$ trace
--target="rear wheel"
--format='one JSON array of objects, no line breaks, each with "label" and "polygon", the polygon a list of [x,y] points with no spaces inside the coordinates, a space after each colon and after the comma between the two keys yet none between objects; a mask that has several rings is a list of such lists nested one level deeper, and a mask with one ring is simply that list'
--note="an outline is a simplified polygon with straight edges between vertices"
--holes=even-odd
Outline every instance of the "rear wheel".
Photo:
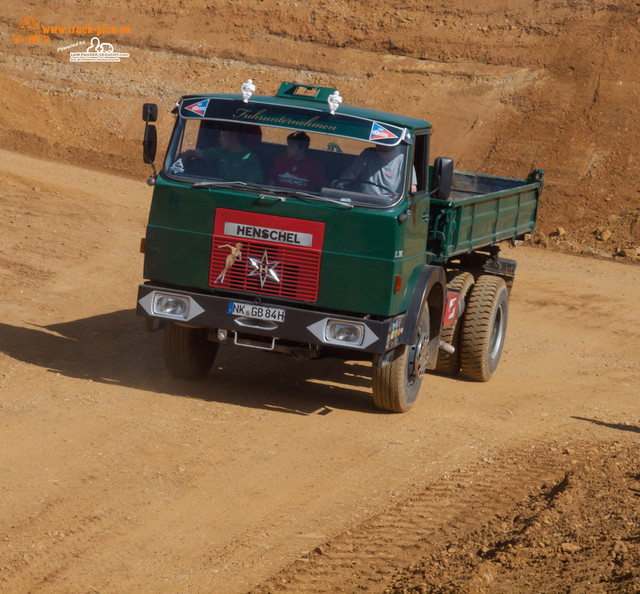
[{"label": "rear wheel", "polygon": [[413,405],[417,398],[426,368],[429,350],[429,312],[428,305],[425,301],[421,311],[416,340],[413,345],[399,345],[394,351],[391,362],[383,368],[373,367],[373,397],[375,406],[379,409],[386,411],[399,413],[408,411]]},{"label": "rear wheel", "polygon": [[461,372],[465,377],[477,381],[488,381],[497,367],[502,353],[506,332],[508,313],[508,291],[503,278],[490,275],[482,275],[477,280],[470,294],[463,322],[460,343],[460,354]]},{"label": "rear wheel", "polygon": [[[439,349],[437,363],[434,371],[441,374],[452,375],[457,374],[460,369],[460,337],[464,317],[460,317],[453,324],[441,330],[440,339],[451,345],[455,348],[455,352],[451,354]],[[470,293],[474,285],[474,278],[472,274],[468,272],[460,272],[453,277],[447,284],[447,289],[454,289],[460,291],[460,297],[461,303],[466,303]]]},{"label": "rear wheel", "polygon": [[166,368],[172,376],[183,379],[195,379],[205,377],[213,364],[218,348],[218,343],[213,343],[207,340],[207,328],[195,328],[179,325],[173,322],[167,322],[164,337],[164,357]]}]

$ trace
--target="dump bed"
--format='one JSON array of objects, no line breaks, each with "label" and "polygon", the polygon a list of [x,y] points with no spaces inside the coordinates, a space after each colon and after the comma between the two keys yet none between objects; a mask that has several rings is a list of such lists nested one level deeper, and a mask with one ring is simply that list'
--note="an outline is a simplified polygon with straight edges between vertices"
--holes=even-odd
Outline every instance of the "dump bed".
[{"label": "dump bed", "polygon": [[525,180],[492,176],[458,171],[454,172],[451,194],[447,200],[432,199],[431,204],[428,243],[428,250],[434,254],[437,261],[445,261],[458,255],[466,253],[510,239],[516,239],[533,231],[535,225],[539,198],[543,184],[543,170],[536,169]]}]

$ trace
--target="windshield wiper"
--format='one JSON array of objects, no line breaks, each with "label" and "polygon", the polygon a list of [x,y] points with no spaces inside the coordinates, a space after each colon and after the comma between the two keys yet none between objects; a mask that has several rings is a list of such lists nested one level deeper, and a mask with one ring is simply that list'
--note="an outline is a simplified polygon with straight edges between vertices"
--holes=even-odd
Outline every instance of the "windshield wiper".
[{"label": "windshield wiper", "polygon": [[297,198],[304,201],[325,202],[345,207],[349,209],[353,208],[353,204],[349,201],[322,196],[306,192],[299,190],[271,187],[258,184],[245,182],[238,180],[213,180],[193,183],[192,188],[235,188],[258,192],[261,196],[278,198],[281,197]]},{"label": "windshield wiper", "polygon": [[299,190],[279,188],[270,188],[268,190],[263,188],[263,192],[269,192],[268,196],[272,196],[276,197],[281,196],[295,198],[297,198],[303,201],[325,202],[345,207],[349,209],[353,208],[353,204],[349,201],[342,200],[314,194]]},{"label": "windshield wiper", "polygon": [[205,181],[197,182],[192,185],[192,188],[228,188],[226,187],[245,189],[253,191],[262,192],[264,189],[262,185],[250,183],[237,180],[217,180],[215,181]]}]

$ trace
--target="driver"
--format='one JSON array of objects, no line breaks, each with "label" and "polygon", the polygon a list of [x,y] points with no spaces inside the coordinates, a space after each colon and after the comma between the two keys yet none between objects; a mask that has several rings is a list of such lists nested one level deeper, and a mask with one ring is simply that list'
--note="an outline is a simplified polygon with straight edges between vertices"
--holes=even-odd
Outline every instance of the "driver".
[{"label": "driver", "polygon": [[193,157],[202,159],[208,163],[215,163],[217,167],[217,177],[230,181],[240,181],[248,183],[263,182],[263,173],[258,156],[244,145],[244,135],[236,130],[230,129],[221,129],[219,135],[219,146],[204,149],[188,150],[182,155],[187,158]]},{"label": "driver", "polygon": [[[366,148],[345,171],[341,174],[340,178],[331,184],[335,187],[346,187],[355,191],[371,194],[396,197],[402,194],[405,168],[405,152],[401,146],[374,145],[375,147]],[[412,191],[415,191],[416,179],[412,179]]]}]

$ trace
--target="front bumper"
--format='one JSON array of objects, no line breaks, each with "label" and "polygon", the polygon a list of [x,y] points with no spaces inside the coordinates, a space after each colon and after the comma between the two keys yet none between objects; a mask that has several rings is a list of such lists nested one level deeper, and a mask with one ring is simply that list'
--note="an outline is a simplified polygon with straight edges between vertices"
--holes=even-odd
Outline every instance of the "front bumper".
[{"label": "front bumper", "polygon": [[[148,284],[141,284],[138,291],[137,315],[233,332],[249,334],[313,345],[337,347],[381,355],[397,345],[401,334],[404,315],[392,317],[382,320],[376,320],[339,315],[329,312],[309,310],[287,305],[274,304],[258,299],[227,297],[187,291]],[[283,320],[262,320],[230,313],[233,303],[283,310]],[[356,344],[340,341],[329,335],[327,326],[336,323],[343,323],[357,326],[362,329],[361,340]],[[177,310],[175,314],[158,312],[156,305],[159,296],[181,300],[186,304],[184,308]]]}]

